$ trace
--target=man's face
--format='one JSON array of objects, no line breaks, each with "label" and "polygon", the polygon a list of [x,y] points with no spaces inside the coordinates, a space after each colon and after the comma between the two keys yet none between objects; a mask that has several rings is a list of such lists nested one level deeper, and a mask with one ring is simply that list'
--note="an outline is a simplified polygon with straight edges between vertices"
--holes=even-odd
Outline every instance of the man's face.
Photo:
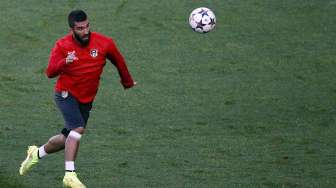
[{"label": "man's face", "polygon": [[84,46],[88,45],[90,38],[90,34],[89,21],[87,20],[79,22],[75,22],[75,24],[73,28],[72,29],[73,34],[75,38],[80,44]]}]

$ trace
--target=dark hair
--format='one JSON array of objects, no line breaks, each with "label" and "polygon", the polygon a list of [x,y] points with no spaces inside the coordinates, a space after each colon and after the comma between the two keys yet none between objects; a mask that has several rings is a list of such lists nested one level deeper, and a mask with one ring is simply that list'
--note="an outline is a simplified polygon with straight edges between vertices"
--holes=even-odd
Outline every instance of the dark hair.
[{"label": "dark hair", "polygon": [[87,17],[86,13],[82,10],[74,10],[70,12],[68,16],[68,23],[71,28],[73,28],[75,24],[75,22],[79,22],[84,21],[88,18]]}]

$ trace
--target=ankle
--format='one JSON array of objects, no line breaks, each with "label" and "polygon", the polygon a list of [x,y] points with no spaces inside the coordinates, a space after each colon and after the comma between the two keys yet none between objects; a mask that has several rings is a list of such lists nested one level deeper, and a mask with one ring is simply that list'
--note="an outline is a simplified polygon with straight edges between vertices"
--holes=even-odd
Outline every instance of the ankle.
[{"label": "ankle", "polygon": [[74,161],[65,161],[65,171],[70,172],[74,172],[75,170],[75,166]]},{"label": "ankle", "polygon": [[37,155],[38,158],[41,159],[48,154],[45,150],[44,145],[42,145],[42,146],[38,148]]}]

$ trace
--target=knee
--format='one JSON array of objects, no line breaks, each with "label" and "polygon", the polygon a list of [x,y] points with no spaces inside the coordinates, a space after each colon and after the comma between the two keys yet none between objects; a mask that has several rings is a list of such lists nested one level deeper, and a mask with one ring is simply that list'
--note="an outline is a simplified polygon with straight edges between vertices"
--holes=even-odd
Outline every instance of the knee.
[{"label": "knee", "polygon": [[50,144],[55,145],[64,144],[66,139],[66,137],[64,135],[60,134],[55,136],[54,136],[49,139],[48,142]]},{"label": "knee", "polygon": [[83,127],[78,127],[74,129],[71,130],[74,131],[82,135],[84,134],[85,130],[85,128]]},{"label": "knee", "polygon": [[85,131],[85,129],[81,127],[80,128],[76,128],[70,131],[70,132],[67,139],[72,139],[80,141],[78,140],[80,140],[82,136]]}]

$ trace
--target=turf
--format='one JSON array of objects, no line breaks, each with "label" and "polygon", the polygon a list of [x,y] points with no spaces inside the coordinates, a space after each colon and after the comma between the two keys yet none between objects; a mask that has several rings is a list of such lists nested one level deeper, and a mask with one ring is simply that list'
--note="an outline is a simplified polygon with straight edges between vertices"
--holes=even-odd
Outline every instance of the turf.
[{"label": "turf", "polygon": [[[279,187],[283,188],[306,187],[334,187],[336,172],[335,110],[336,102],[336,41],[336,0],[251,0],[247,1],[233,0],[189,0],[153,1],[147,0],[51,1],[33,0],[29,1],[3,0],[0,4],[1,9],[0,16],[0,105],[0,187],[13,188],[60,187],[64,171],[63,152],[48,156],[26,177],[18,176],[18,168],[25,155],[27,144],[43,144],[51,136],[59,132],[63,125],[63,119],[53,103],[53,86],[56,81],[47,79],[43,72],[47,65],[50,51],[55,41],[67,33],[66,15],[73,9],[80,8],[87,10],[93,30],[103,33],[114,38],[127,61],[130,70],[138,85],[135,89],[124,91],[119,83],[118,71],[110,64],[105,67],[99,92],[96,99],[86,133],[82,140],[77,162],[78,175],[88,187],[252,187]],[[193,9],[202,6],[208,7],[215,12],[217,19],[216,29],[208,34],[199,34],[192,31],[187,22],[189,14]]]}]

